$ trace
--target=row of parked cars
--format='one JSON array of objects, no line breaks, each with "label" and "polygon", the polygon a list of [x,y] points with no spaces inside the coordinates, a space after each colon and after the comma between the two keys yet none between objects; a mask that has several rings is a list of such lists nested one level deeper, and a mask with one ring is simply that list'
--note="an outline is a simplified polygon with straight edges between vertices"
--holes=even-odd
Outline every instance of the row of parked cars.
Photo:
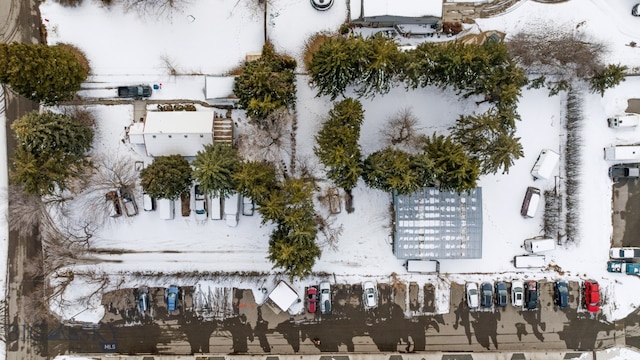
[{"label": "row of parked cars", "polygon": [[[134,295],[139,313],[144,317],[148,314],[152,314],[152,302],[151,297],[149,293],[149,287],[143,286],[137,289],[134,289]],[[167,311],[171,314],[176,311],[179,307],[179,299],[180,289],[176,285],[172,285],[165,289],[165,295],[164,293],[165,302],[167,307]]]},{"label": "row of parked cars", "polygon": [[[305,300],[307,311],[310,313],[316,313],[319,306],[321,314],[326,315],[331,314],[331,287],[329,282],[322,282],[317,286],[309,286],[306,290],[306,295]],[[362,302],[366,310],[372,309],[378,307],[378,294],[377,285],[371,281],[365,281],[362,285],[363,294],[362,295]]]}]

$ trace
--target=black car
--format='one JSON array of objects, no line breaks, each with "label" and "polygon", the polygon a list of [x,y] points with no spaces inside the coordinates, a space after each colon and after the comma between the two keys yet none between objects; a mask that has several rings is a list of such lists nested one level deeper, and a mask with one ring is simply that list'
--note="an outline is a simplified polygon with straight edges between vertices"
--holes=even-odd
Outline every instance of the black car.
[{"label": "black car", "polygon": [[496,283],[495,289],[496,295],[496,305],[502,307],[506,307],[508,303],[508,290],[507,285],[506,283],[501,281],[501,282]]},{"label": "black car", "polygon": [[486,283],[482,283],[480,291],[481,297],[481,306],[484,307],[489,308],[492,306],[493,300],[493,287],[491,283],[485,282]]},{"label": "black car", "polygon": [[567,307],[568,303],[568,286],[566,282],[562,281],[559,281],[554,283],[554,302],[558,307],[563,308]]},{"label": "black car", "polygon": [[534,310],[537,308],[538,298],[538,283],[535,281],[530,281],[526,283],[525,290],[525,306],[527,310]]}]

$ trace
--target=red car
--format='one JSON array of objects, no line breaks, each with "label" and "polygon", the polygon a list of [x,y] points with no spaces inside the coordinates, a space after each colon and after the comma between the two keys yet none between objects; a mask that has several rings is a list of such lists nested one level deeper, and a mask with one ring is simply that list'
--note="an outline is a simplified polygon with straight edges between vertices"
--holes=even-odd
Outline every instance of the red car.
[{"label": "red car", "polygon": [[592,280],[585,281],[585,302],[587,311],[594,313],[599,311],[600,303],[599,289],[599,285],[596,281]]},{"label": "red car", "polygon": [[317,296],[318,292],[317,288],[312,286],[307,289],[306,294],[306,301],[307,309],[309,313],[315,313],[317,310],[317,303],[318,299]]}]

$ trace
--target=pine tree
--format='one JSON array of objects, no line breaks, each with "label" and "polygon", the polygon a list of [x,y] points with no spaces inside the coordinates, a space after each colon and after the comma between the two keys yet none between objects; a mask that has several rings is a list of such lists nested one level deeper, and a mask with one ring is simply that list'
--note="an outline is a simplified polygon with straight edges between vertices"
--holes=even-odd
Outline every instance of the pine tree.
[{"label": "pine tree", "polygon": [[413,192],[422,187],[423,182],[417,178],[418,174],[412,165],[412,155],[404,151],[389,147],[373,153],[365,159],[362,176],[366,184],[370,187],[382,190],[388,192],[395,190],[402,194],[408,194]]},{"label": "pine tree", "polygon": [[266,162],[241,162],[232,175],[233,180],[236,185],[237,191],[243,195],[253,199],[258,206],[262,206],[265,198],[271,191],[277,188],[276,174],[273,165]]},{"label": "pine tree", "polygon": [[339,96],[343,96],[347,88],[351,86],[357,86],[360,82],[362,75],[366,68],[367,54],[367,43],[360,37],[353,37],[347,38],[341,37],[337,37],[326,40],[314,54],[310,64],[309,70],[313,84],[318,90],[318,96],[330,96],[331,100],[335,100]]},{"label": "pine tree", "polygon": [[180,155],[172,155],[168,156],[162,156],[156,157],[150,165],[141,170],[140,176],[142,189],[152,197],[156,198],[171,199],[175,199],[179,198],[181,194],[189,191],[192,183],[192,169],[188,161]]},{"label": "pine tree", "polygon": [[433,136],[426,139],[424,150],[427,156],[434,161],[434,167],[437,173],[436,178],[438,186],[441,190],[450,190],[460,192],[471,190],[476,187],[476,182],[480,171],[478,162],[470,157],[466,154],[462,145],[454,143],[451,137],[433,134]]},{"label": "pine tree", "polygon": [[629,67],[618,64],[616,65],[610,64],[602,70],[594,75],[590,80],[590,86],[593,93],[598,93],[603,97],[605,90],[613,87],[619,84],[625,80],[625,73],[628,68]]},{"label": "pine tree", "polygon": [[295,74],[296,62],[292,59],[274,52],[272,45],[268,44],[263,47],[263,52],[261,58],[244,64],[242,68],[242,73],[235,79],[233,92],[238,98],[238,103],[241,108],[245,109],[250,117],[257,119],[263,119],[278,108],[284,107],[289,109],[294,108],[296,99]]},{"label": "pine tree", "polygon": [[205,145],[203,150],[199,151],[192,163],[193,169],[192,177],[199,183],[203,192],[207,194],[215,194],[220,197],[225,198],[235,191],[236,185],[233,179],[233,175],[240,163],[237,151],[227,144],[214,143],[214,144]]},{"label": "pine tree", "polygon": [[394,40],[386,37],[379,33],[366,41],[367,49],[367,60],[364,71],[361,75],[361,84],[356,92],[359,96],[372,97],[377,94],[384,94],[388,93],[398,78],[398,68],[400,59],[398,47]]},{"label": "pine tree", "polygon": [[68,116],[47,111],[42,113],[35,111],[27,114],[12,123],[11,127],[15,134],[18,145],[13,163],[13,173],[11,177],[15,182],[23,185],[26,193],[38,195],[52,194],[59,190],[65,190],[67,181],[78,174],[83,173],[83,168],[89,165],[88,153],[91,149],[94,135],[90,127]]},{"label": "pine tree", "polygon": [[329,111],[329,116],[316,136],[316,145],[313,150],[327,170],[327,177],[348,193],[355,187],[362,171],[361,158],[361,150],[358,142],[360,134],[360,127],[364,119],[364,113],[360,101],[348,98],[335,104],[333,109]]},{"label": "pine tree", "polygon": [[36,101],[41,101],[47,104],[55,104],[61,101],[72,99],[88,75],[87,71],[80,63],[74,54],[65,47],[59,46],[49,46],[42,44],[30,44],[14,42],[9,44],[0,44],[0,82],[7,84],[15,91],[29,99]]}]

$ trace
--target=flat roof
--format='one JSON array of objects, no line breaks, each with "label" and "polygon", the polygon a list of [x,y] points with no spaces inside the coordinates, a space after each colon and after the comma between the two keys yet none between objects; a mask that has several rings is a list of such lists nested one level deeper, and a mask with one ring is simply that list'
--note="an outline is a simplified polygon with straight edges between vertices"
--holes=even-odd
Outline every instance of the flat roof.
[{"label": "flat roof", "polygon": [[443,9],[443,0],[350,0],[351,19],[354,20],[362,17],[372,17],[390,15],[388,16],[411,17],[425,17],[430,16],[442,18]]},{"label": "flat roof", "polygon": [[299,300],[298,294],[284,281],[280,281],[275,288],[271,292],[268,297],[274,303],[283,311],[287,312],[286,311]]},{"label": "flat roof", "polygon": [[144,134],[182,134],[205,133],[213,133],[214,111],[149,111],[146,116]]},{"label": "flat roof", "polygon": [[437,188],[426,188],[409,195],[393,195],[395,215],[394,252],[398,259],[477,259],[482,257],[482,190],[478,187],[467,193],[460,193],[445,191],[441,191]]}]

